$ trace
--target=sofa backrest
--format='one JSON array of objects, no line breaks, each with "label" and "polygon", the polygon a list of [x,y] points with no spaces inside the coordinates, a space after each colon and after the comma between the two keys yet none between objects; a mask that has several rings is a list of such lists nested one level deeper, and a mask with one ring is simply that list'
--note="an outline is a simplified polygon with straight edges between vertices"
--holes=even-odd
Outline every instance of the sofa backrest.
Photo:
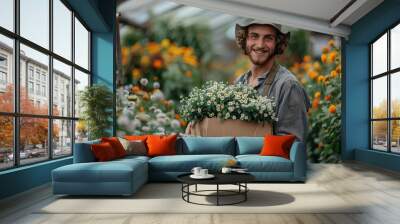
[{"label": "sofa backrest", "polygon": [[177,142],[177,154],[187,154],[191,155],[200,154],[220,154],[235,155],[235,141],[234,137],[181,137]]},{"label": "sofa backrest", "polygon": [[91,150],[91,145],[94,144],[98,144],[101,142],[98,138],[98,140],[89,141],[80,143],[75,143],[74,148],[73,159],[73,163],[77,163],[94,162],[96,161],[94,155]]},{"label": "sofa backrest", "polygon": [[251,154],[258,154],[260,153],[264,143],[264,137],[236,137],[236,155]]}]

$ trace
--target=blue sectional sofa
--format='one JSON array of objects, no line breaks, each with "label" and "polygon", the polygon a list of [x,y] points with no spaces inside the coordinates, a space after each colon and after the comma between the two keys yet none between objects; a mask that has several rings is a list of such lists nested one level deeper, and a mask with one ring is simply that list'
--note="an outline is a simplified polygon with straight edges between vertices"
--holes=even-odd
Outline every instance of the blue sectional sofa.
[{"label": "blue sectional sofa", "polygon": [[265,182],[285,181],[290,182],[304,182],[306,178],[306,151],[303,143],[295,141],[290,150],[290,159],[272,156],[258,156],[263,145],[264,137],[183,137],[178,139],[176,145],[177,155],[151,157],[143,156],[129,156],[116,160],[104,162],[96,162],[89,145],[100,142],[96,141],[75,144],[74,163],[56,169],[52,171],[53,194],[84,195],[130,195],[134,193],[148,181],[158,182],[163,181],[175,181],[178,175],[189,172],[194,167],[199,166],[208,169],[212,172],[217,172],[231,159],[237,160],[240,167],[245,168],[256,177],[256,181]]}]

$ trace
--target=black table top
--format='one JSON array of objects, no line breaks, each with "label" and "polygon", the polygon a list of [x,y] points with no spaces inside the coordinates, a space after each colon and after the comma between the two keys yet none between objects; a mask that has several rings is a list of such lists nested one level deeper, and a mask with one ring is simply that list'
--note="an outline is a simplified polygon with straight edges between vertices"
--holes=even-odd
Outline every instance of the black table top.
[{"label": "black table top", "polygon": [[255,178],[253,175],[246,173],[225,173],[227,174],[219,173],[211,173],[216,177],[209,179],[194,179],[189,176],[193,173],[186,173],[188,174],[183,174],[178,176],[177,179],[179,181],[188,184],[227,184],[246,183],[251,182],[255,180]]}]

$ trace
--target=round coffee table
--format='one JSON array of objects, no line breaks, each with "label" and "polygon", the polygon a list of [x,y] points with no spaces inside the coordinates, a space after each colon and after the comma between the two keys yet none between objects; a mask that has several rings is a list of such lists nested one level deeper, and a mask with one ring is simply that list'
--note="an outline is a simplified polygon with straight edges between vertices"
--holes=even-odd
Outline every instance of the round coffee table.
[{"label": "round coffee table", "polygon": [[[178,175],[177,180],[181,182],[183,187],[181,188],[182,194],[182,199],[187,202],[190,203],[202,205],[217,205],[217,206],[238,204],[247,200],[247,193],[249,190],[246,184],[255,180],[255,178],[253,175],[246,173],[231,173],[225,174],[219,173],[213,174],[215,177],[211,179],[194,179],[190,177],[191,173],[186,174]],[[207,204],[197,203],[190,200],[190,196],[216,197],[216,204]],[[231,197],[234,196],[241,196],[239,200],[229,203],[220,203],[221,197]],[[198,190],[196,186],[200,184],[201,185],[216,185],[216,190]],[[234,185],[238,186],[238,190],[228,190],[220,189],[220,185]],[[195,191],[190,191],[190,186],[195,185]],[[215,194],[206,194],[204,193],[215,192]]]}]

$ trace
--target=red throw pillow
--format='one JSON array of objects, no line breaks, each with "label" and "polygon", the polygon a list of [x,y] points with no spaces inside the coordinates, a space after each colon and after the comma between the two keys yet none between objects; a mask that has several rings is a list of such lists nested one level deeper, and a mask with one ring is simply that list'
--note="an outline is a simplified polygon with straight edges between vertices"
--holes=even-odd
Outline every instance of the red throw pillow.
[{"label": "red throw pillow", "polygon": [[292,145],[295,140],[295,136],[293,135],[285,135],[281,136],[273,135],[266,135],[264,138],[264,144],[262,149],[260,153],[260,155],[265,156],[278,156],[283,157],[289,159],[290,157],[290,149]]},{"label": "red throw pillow", "polygon": [[126,155],[126,151],[120,142],[117,137],[103,137],[101,140],[101,142],[109,142],[112,147],[114,151],[117,158],[125,157]]},{"label": "red throw pillow", "polygon": [[116,157],[115,152],[110,143],[106,142],[104,142],[97,144],[93,144],[91,145],[91,149],[97,161],[107,161],[112,160],[117,158],[117,155]]},{"label": "red throw pillow", "polygon": [[148,136],[147,135],[143,135],[135,136],[133,135],[129,136],[131,135],[126,135],[124,138],[130,141],[136,141],[138,140],[143,141],[145,142]]},{"label": "red throw pillow", "polygon": [[176,142],[177,136],[176,134],[174,135],[165,136],[157,135],[149,135],[146,140],[148,149],[148,156],[155,157],[153,156],[170,155],[175,155],[176,153]]}]

